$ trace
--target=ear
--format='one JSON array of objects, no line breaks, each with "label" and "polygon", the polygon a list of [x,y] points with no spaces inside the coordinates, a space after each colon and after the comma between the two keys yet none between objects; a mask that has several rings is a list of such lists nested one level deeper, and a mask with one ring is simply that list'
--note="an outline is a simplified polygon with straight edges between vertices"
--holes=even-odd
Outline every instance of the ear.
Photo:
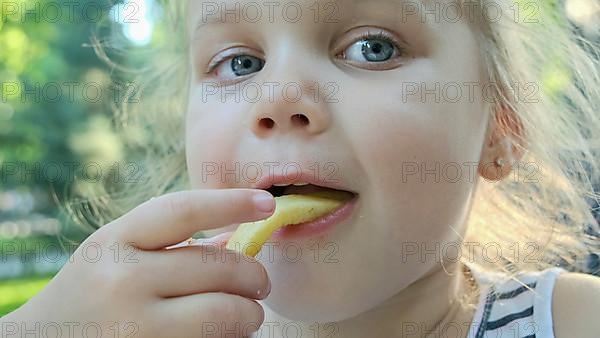
[{"label": "ear", "polygon": [[521,160],[525,152],[523,127],[521,122],[516,113],[507,105],[503,103],[499,103],[495,105],[495,113],[490,121],[485,143],[481,154],[478,169],[479,175],[487,180],[494,181],[499,181],[508,176],[511,172],[515,163]]}]

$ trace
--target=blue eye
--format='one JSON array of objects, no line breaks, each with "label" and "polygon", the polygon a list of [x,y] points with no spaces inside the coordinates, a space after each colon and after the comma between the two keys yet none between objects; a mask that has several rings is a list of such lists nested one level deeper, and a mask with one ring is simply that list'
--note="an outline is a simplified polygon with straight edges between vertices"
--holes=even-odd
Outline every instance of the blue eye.
[{"label": "blue eye", "polygon": [[248,55],[235,56],[237,57],[232,58],[231,63],[231,67],[234,73],[238,76],[242,76],[250,74],[261,70],[264,66],[264,62],[260,59],[256,57]]},{"label": "blue eye", "polygon": [[385,61],[390,59],[394,53],[394,45],[388,41],[377,39],[369,39],[361,41],[361,51],[363,56],[370,62],[378,62]]},{"label": "blue eye", "polygon": [[[335,57],[344,61],[348,64],[356,67],[374,71],[382,71],[391,70],[400,67],[406,63],[410,55],[409,46],[403,39],[395,34],[383,29],[378,28],[375,32],[371,31],[362,32],[350,40],[348,38],[344,39],[345,43],[345,49],[336,49],[337,53]],[[355,35],[349,32],[347,36]]]},{"label": "blue eye", "polygon": [[[241,54],[236,56],[227,58],[223,60],[216,66],[214,71],[216,76],[220,76],[224,77],[228,79],[248,75],[260,71],[264,66],[265,62],[259,58],[254,56],[243,54]],[[230,59],[230,62],[222,62],[227,60]]]},{"label": "blue eye", "polygon": [[364,61],[371,62],[384,62],[394,57],[399,54],[399,49],[391,42],[386,39],[378,38],[366,38],[354,43],[344,51],[344,58],[356,62]]}]

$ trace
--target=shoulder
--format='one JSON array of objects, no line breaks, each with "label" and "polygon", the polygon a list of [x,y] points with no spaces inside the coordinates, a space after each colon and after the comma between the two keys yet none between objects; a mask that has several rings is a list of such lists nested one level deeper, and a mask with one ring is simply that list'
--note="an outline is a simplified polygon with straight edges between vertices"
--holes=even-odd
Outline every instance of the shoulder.
[{"label": "shoulder", "polygon": [[600,311],[600,278],[589,274],[565,272],[557,276],[553,292],[552,301],[552,313],[555,338],[578,338],[597,337],[600,330],[600,321],[597,316]]}]

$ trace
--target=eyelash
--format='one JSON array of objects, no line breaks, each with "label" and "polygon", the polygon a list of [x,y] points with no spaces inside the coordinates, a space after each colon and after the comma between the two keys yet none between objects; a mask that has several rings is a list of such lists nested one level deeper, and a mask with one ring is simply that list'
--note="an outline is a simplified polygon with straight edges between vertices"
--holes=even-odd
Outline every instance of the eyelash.
[{"label": "eyelash", "polygon": [[383,30],[380,30],[374,33],[369,31],[363,32],[359,35],[359,38],[354,40],[353,44],[359,41],[370,39],[379,39],[387,42],[391,44],[398,49],[399,54],[403,54],[405,50],[401,47],[402,43],[399,41],[389,33]]},{"label": "eyelash", "polygon": [[259,58],[258,56],[254,55],[251,54],[246,51],[239,53],[232,52],[231,48],[228,52],[224,53],[216,58],[215,60],[210,62],[207,68],[206,73],[206,74],[210,74],[211,73],[219,66],[220,66],[223,61],[234,58],[238,56],[245,55],[250,55]]},{"label": "eyelash", "polygon": [[[379,39],[387,42],[392,44],[396,48],[397,48],[400,55],[404,54],[405,50],[401,47],[401,43],[394,37],[390,34],[382,30],[376,31],[378,32],[373,33],[369,31],[363,32],[354,41],[351,45],[359,41],[370,39]],[[251,55],[246,53],[239,53],[227,52],[220,56],[209,64],[207,69],[206,74],[212,73],[223,61],[242,55]],[[252,55],[252,56],[257,57],[259,56]],[[341,51],[343,52],[345,49]],[[338,53],[336,56],[340,54]]]}]

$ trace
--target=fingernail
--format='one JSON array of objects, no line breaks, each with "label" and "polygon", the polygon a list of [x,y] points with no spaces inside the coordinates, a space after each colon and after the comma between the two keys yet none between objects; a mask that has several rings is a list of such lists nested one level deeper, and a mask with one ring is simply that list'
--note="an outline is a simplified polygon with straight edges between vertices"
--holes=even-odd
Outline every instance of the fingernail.
[{"label": "fingernail", "polygon": [[268,285],[266,291],[267,296],[270,292],[271,290],[271,282],[269,278],[268,281]]},{"label": "fingernail", "polygon": [[268,284],[265,290],[264,291],[260,289],[257,290],[257,296],[259,299],[263,299],[265,297],[270,293],[271,289],[271,283],[269,278],[268,283]]},{"label": "fingernail", "polygon": [[265,213],[269,213],[273,211],[275,208],[275,202],[273,197],[270,193],[266,192],[262,192],[258,193],[253,196],[253,200],[257,209],[258,210]]}]

